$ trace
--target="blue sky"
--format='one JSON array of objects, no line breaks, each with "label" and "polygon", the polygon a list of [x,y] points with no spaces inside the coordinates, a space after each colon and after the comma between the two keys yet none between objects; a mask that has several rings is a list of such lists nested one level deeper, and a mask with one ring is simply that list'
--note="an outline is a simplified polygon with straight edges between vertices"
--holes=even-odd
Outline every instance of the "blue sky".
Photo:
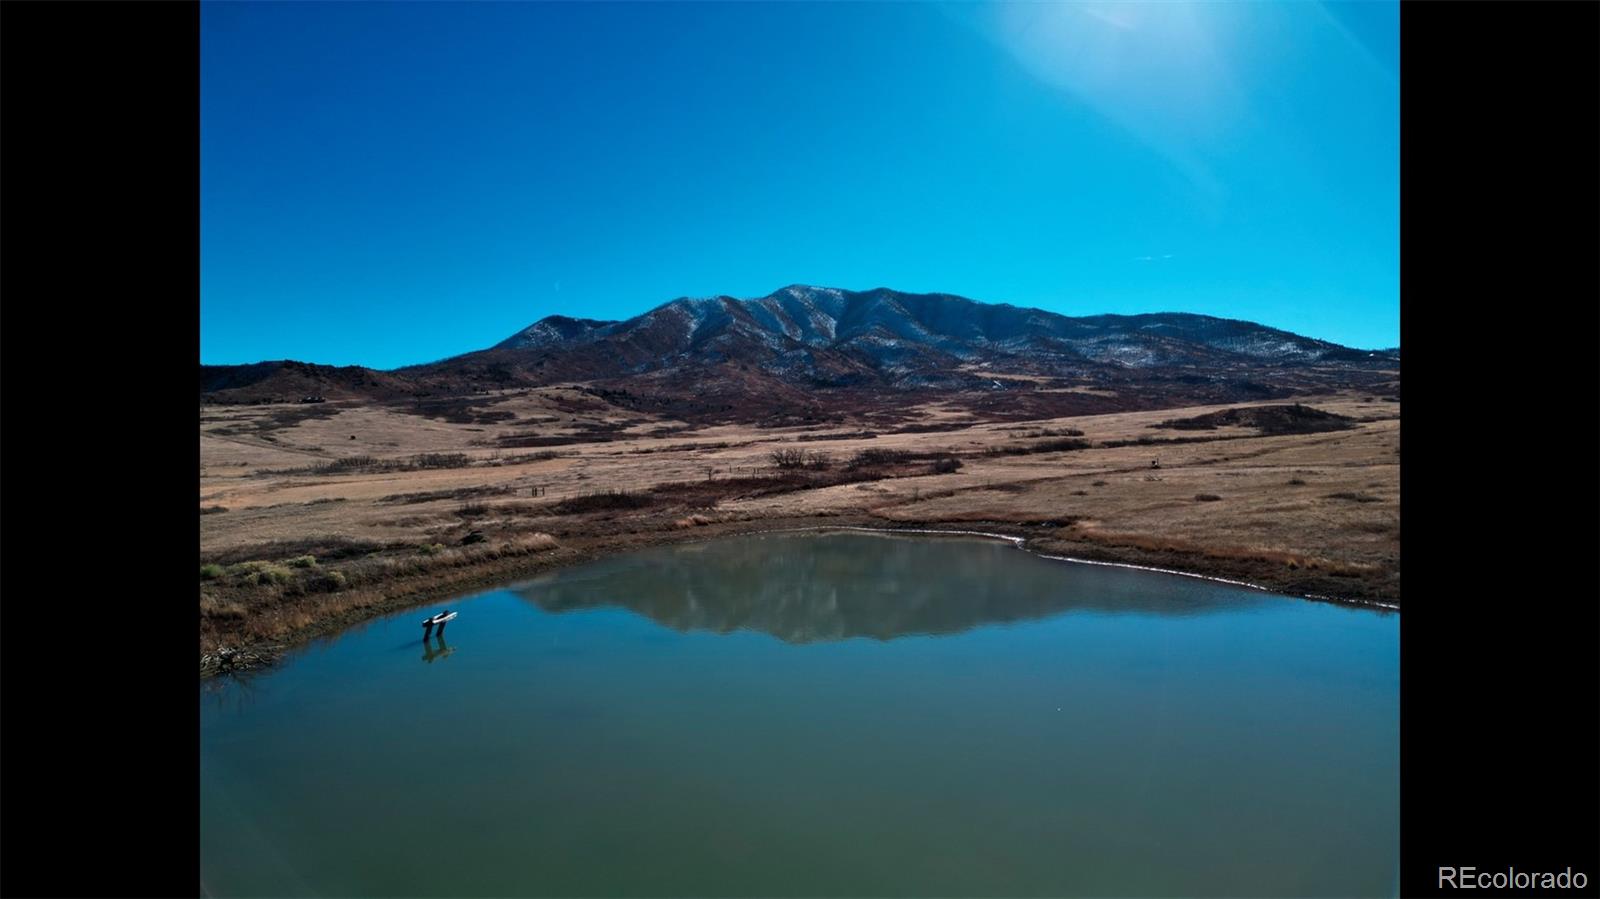
[{"label": "blue sky", "polygon": [[1255,321],[1363,348],[1399,345],[1398,4],[1290,2],[902,3],[203,3],[201,39],[201,360],[212,365],[284,358],[390,368],[484,348],[547,314],[624,319],[679,296],[761,296],[789,283],[944,292],[1073,314],[1190,311]]}]

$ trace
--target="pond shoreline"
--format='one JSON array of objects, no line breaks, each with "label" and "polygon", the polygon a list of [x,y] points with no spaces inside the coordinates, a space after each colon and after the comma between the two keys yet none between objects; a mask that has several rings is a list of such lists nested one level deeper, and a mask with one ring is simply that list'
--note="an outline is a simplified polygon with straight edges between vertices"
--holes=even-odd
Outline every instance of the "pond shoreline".
[{"label": "pond shoreline", "polygon": [[1256,583],[1183,570],[1124,562],[1099,560],[1051,554],[1028,545],[1028,538],[984,531],[935,528],[899,528],[840,526],[818,526],[807,528],[787,529],[791,532],[823,532],[836,530],[841,531],[898,534],[955,535],[976,536],[1006,541],[1023,550],[1046,559],[1071,563],[1122,568],[1193,578],[1312,601],[1399,612],[1400,604],[1357,598],[1343,598],[1319,594],[1286,592]]},{"label": "pond shoreline", "polygon": [[294,650],[363,622],[459,595],[505,587],[549,570],[590,562],[653,546],[675,545],[729,537],[779,533],[836,531],[980,537],[1007,541],[1022,550],[1056,561],[1127,568],[1200,579],[1303,599],[1393,613],[1400,605],[1374,598],[1330,595],[1296,589],[1305,579],[1291,570],[1275,577],[1271,571],[1247,572],[1252,580],[1243,580],[1238,560],[1184,554],[1183,558],[1130,546],[1101,546],[1085,541],[1064,540],[1035,526],[990,522],[886,521],[872,516],[828,516],[781,517],[712,523],[691,529],[584,537],[537,555],[485,560],[462,568],[393,579],[367,591],[371,600],[351,611],[316,616],[309,624],[277,639],[247,639],[201,652],[200,675],[203,680],[225,673],[246,671],[273,666]]}]

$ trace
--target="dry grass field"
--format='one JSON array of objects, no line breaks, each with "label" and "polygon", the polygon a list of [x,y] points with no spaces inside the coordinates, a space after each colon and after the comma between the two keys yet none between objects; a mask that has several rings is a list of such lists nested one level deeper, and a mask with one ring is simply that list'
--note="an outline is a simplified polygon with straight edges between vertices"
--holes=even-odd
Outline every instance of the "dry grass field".
[{"label": "dry grass field", "polygon": [[387,610],[642,544],[769,528],[834,525],[973,529],[1026,537],[1028,548],[1056,555],[1146,565],[1234,579],[1297,595],[1399,604],[1399,402],[1354,393],[1302,398],[1299,404],[1347,418],[1343,429],[1288,434],[1246,424],[1179,421],[1252,404],[1132,412],[1021,422],[984,422],[940,404],[900,410],[918,425],[886,428],[857,424],[765,429],[743,426],[701,427],[616,409],[577,389],[556,387],[476,396],[469,407],[401,409],[351,403],[203,406],[200,413],[201,650],[293,642]]}]

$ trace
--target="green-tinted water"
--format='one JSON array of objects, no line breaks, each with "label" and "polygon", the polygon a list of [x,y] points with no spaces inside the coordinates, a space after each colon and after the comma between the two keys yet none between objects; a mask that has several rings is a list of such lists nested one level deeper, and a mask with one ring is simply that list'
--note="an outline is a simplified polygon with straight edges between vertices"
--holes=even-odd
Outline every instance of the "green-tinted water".
[{"label": "green-tinted water", "polygon": [[[646,551],[550,574],[524,585],[385,618],[303,651],[279,669],[247,681],[214,681],[201,689],[201,876],[212,895],[439,896],[1392,895],[1398,862],[1398,618],[1174,576],[1045,560],[994,540],[803,534],[740,538]],[[460,611],[442,646],[420,642],[420,619],[444,607]]]}]

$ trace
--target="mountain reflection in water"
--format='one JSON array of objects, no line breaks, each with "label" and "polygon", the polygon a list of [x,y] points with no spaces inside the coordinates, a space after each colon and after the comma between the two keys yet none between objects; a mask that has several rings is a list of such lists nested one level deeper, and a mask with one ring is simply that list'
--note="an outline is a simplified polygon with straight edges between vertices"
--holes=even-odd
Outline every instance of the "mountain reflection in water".
[{"label": "mountain reflection in water", "polygon": [[555,613],[610,607],[624,607],[680,632],[756,630],[795,644],[863,637],[886,640],[904,636],[956,634],[980,626],[1038,619],[1075,611],[1173,616],[1199,615],[1285,599],[1245,589],[1219,591],[1214,583],[1172,575],[1044,559],[997,540],[972,537],[910,538],[862,532],[824,532],[798,538],[793,534],[757,535],[647,550],[576,569],[556,571],[519,585],[513,592],[544,610]]}]

